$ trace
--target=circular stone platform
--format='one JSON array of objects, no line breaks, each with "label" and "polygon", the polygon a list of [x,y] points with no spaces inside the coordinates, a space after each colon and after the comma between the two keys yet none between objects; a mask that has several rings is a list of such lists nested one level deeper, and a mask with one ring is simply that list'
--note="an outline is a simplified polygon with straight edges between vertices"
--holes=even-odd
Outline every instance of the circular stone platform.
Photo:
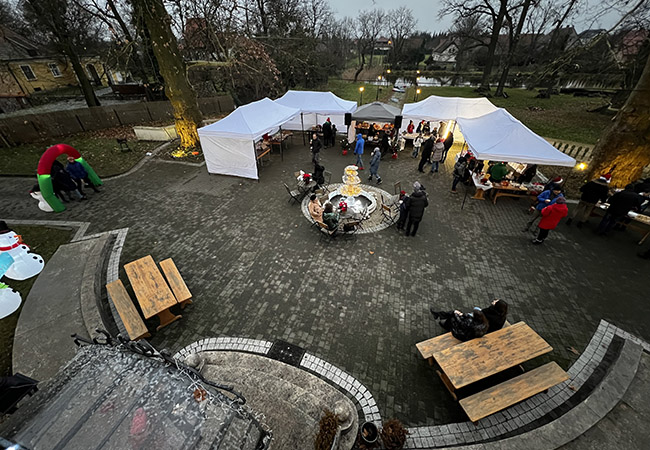
[{"label": "circular stone platform", "polygon": [[[356,232],[359,234],[365,234],[380,231],[390,226],[386,221],[382,221],[381,206],[382,202],[382,198],[390,205],[394,203],[397,199],[397,195],[392,195],[380,188],[364,184],[361,185],[362,190],[369,194],[371,194],[375,197],[376,207],[370,214],[369,218],[363,222],[363,228]],[[309,194],[302,200],[301,209],[303,214],[311,223],[312,220],[308,210],[309,198]],[[329,185],[329,190],[332,194],[345,185],[342,183],[334,183]]]}]

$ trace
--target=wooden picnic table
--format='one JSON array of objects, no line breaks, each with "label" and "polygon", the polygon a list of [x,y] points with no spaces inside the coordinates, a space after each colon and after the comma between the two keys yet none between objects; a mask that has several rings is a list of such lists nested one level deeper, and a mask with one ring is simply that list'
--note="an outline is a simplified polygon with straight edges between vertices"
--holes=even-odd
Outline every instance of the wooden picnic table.
[{"label": "wooden picnic table", "polygon": [[493,204],[496,204],[497,199],[504,196],[511,197],[517,197],[517,198],[525,196],[530,195],[530,191],[525,187],[521,185],[514,186],[511,184],[504,186],[499,183],[492,183],[492,198]]},{"label": "wooden picnic table", "polygon": [[439,375],[452,394],[455,390],[484,379],[551,351],[552,347],[524,322],[519,322],[511,326],[495,331],[477,339],[473,339],[435,353],[433,357],[443,371]]},{"label": "wooden picnic table", "polygon": [[152,257],[149,255],[125,265],[124,267],[143,314],[147,319],[156,315],[159,317],[160,323],[157,330],[181,318],[181,315],[175,315],[171,313],[170,308],[178,303],[176,299],[155,263]]}]

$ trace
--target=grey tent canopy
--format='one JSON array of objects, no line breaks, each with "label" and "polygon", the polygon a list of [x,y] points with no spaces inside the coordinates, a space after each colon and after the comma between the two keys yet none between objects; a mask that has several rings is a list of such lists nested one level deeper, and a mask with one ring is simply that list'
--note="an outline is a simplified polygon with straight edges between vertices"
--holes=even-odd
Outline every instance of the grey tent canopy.
[{"label": "grey tent canopy", "polygon": [[359,107],[352,115],[352,119],[358,121],[394,122],[396,116],[400,115],[401,113],[400,109],[396,107],[380,102],[373,102]]}]

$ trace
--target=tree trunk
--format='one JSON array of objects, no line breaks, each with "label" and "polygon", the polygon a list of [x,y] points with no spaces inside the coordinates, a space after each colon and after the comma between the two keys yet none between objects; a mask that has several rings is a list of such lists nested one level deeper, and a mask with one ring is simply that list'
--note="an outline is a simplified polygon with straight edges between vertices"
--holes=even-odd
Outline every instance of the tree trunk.
[{"label": "tree trunk", "polygon": [[529,8],[532,0],[525,0],[521,14],[516,29],[509,46],[508,52],[495,94],[497,96],[503,96],[503,91],[505,83],[507,79],[510,67],[523,27],[527,14]]},{"label": "tree trunk", "polygon": [[354,78],[354,82],[358,82],[357,81],[359,75],[362,71],[364,67],[365,63],[365,54],[363,50],[362,49],[360,53],[361,59],[360,65],[359,67],[355,73]]},{"label": "tree trunk", "polygon": [[196,94],[188,80],[186,67],[178,48],[177,42],[170,25],[171,20],[161,0],[137,0],[143,7],[144,21],[151,37],[154,54],[160,68],[160,72],[165,82],[165,92],[171,103],[174,113],[176,129],[181,141],[181,147],[185,150],[199,147],[199,140],[197,130],[198,125],[202,123],[202,116],[198,106]]},{"label": "tree trunk", "polygon": [[499,36],[503,23],[507,9],[507,0],[500,0],[500,8],[494,21],[488,47],[488,53],[484,69],[480,88],[483,90],[490,91],[490,80],[493,64],[494,55],[498,42]]},{"label": "tree trunk", "polygon": [[[114,0],[107,0],[107,4],[119,25],[124,36],[130,45],[133,45],[135,58],[136,71],[146,86],[149,82],[147,72],[146,74],[144,63],[138,51],[136,43],[127,26],[115,5]],[[149,89],[146,89],[147,99],[151,101]]]},{"label": "tree trunk", "polygon": [[606,173],[615,168],[612,174],[612,185],[616,187],[622,187],[640,178],[643,168],[650,163],[650,94],[650,58],[648,58],[641,76],[636,86],[615,118],[614,123],[605,133],[594,148],[592,160],[588,174],[591,179]]},{"label": "tree trunk", "polygon": [[73,69],[79,81],[81,89],[88,107],[96,107],[101,106],[99,101],[96,96],[93,87],[88,79],[78,56],[71,44],[68,43],[64,46],[63,51],[69,58]]}]

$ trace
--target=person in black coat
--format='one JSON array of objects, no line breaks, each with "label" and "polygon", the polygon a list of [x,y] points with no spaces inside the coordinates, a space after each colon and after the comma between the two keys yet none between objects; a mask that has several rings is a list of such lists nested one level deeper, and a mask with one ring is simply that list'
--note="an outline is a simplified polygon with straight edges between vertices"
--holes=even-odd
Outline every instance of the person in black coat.
[{"label": "person in black coat", "polygon": [[473,312],[464,314],[458,310],[451,312],[444,311],[436,312],[432,309],[431,311],[435,319],[441,319],[439,323],[445,330],[450,331],[455,338],[462,341],[466,341],[484,336],[488,332],[490,325],[487,318],[480,308],[476,308]]},{"label": "person in black coat", "polygon": [[618,222],[626,218],[628,213],[639,208],[644,201],[644,197],[634,192],[634,187],[632,184],[628,184],[623,191],[621,191],[613,195],[609,200],[610,205],[605,215],[598,226],[597,233],[600,235],[606,235],[614,226]]},{"label": "person in black coat", "polygon": [[312,139],[310,142],[310,147],[312,154],[312,161],[315,165],[319,163],[320,155],[320,151],[323,147],[322,143],[318,137],[317,133],[313,133]]},{"label": "person in black coat", "polygon": [[504,300],[497,299],[492,302],[490,306],[481,310],[486,317],[489,323],[488,333],[501,329],[504,325],[506,321],[507,317],[508,309],[508,305]]},{"label": "person in black coat", "polygon": [[428,205],[427,197],[420,183],[416,181],[414,184],[414,191],[408,199],[408,221],[405,233],[406,236],[415,236],[421,220],[423,216],[424,210]]},{"label": "person in black coat", "polygon": [[453,133],[450,133],[444,140],[444,151],[443,156],[441,162],[444,163],[447,157],[447,155],[454,142],[454,138]]},{"label": "person in black coat", "polygon": [[516,181],[519,183],[530,183],[535,176],[537,172],[537,164],[528,164],[526,168],[519,176]]},{"label": "person in black coat", "polygon": [[324,142],[323,143],[325,148],[329,147],[332,140],[331,138],[332,134],[332,125],[329,118],[328,118],[324,124],[322,125],[323,137]]},{"label": "person in black coat", "polygon": [[381,157],[383,158],[384,155],[389,152],[390,148],[388,133],[385,132],[382,137],[380,144]]},{"label": "person in black coat", "polygon": [[397,222],[397,230],[400,231],[404,230],[406,223],[408,215],[409,209],[409,197],[405,191],[401,191],[400,196],[400,200],[401,200],[399,208],[399,218]]},{"label": "person in black coat", "polygon": [[605,177],[601,176],[600,178],[589,182],[579,188],[582,193],[580,201],[566,222],[567,226],[571,224],[573,219],[578,219],[577,227],[580,229],[589,218],[594,208],[598,202],[605,202],[609,194],[609,188]]},{"label": "person in black coat", "polygon": [[[52,165],[51,174],[51,178],[54,192],[56,196],[60,198],[64,202],[72,201],[72,192],[80,200],[84,198],[77,189],[77,185],[59,161],[55,160]],[[68,199],[65,198],[64,191],[67,195]]]},{"label": "person in black coat", "polygon": [[424,143],[422,149],[421,160],[418,167],[418,171],[423,173],[424,171],[423,169],[425,164],[429,159],[433,151],[434,141],[432,137],[429,137]]},{"label": "person in black coat", "polygon": [[324,166],[321,165],[317,163],[316,162],[313,173],[313,178],[317,185],[313,188],[314,191],[318,189],[325,183],[324,170],[325,170]]}]

